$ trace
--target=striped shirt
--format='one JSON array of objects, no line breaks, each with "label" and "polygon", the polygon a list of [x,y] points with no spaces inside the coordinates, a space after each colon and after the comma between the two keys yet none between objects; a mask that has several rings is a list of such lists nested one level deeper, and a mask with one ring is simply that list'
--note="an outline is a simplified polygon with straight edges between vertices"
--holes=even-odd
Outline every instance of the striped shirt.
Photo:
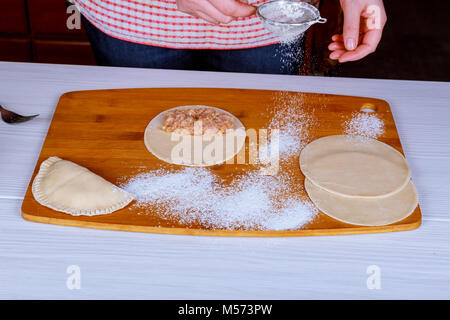
[{"label": "striped shirt", "polygon": [[[181,12],[177,9],[176,0],[74,0],[79,10],[92,24],[105,33],[116,38],[137,43],[162,47],[184,49],[239,49],[263,46],[280,42],[278,37],[265,29],[256,15],[237,19],[227,25],[215,25]],[[249,4],[256,6],[269,0],[250,0]]]}]

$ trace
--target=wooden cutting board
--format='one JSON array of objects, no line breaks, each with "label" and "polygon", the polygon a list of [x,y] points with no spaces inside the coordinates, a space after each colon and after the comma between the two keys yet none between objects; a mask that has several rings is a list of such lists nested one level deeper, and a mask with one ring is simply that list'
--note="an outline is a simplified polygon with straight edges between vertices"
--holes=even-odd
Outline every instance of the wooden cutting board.
[{"label": "wooden cutting board", "polygon": [[[228,236],[304,236],[370,233],[411,230],[419,227],[421,223],[421,214],[419,206],[409,217],[392,225],[375,227],[366,227],[347,224],[333,219],[322,213],[298,230],[275,231],[213,230],[195,224],[185,225],[176,221],[165,219],[155,214],[144,214],[137,208],[132,205],[108,215],[88,217],[82,216],[77,217],[55,211],[40,205],[34,200],[31,190],[31,184],[42,162],[49,157],[55,156],[72,161],[87,168],[111,182],[117,184],[125,177],[131,177],[139,173],[159,168],[180,168],[160,161],[146,150],[143,138],[145,128],[151,119],[164,110],[177,106],[202,104],[218,107],[230,112],[239,118],[246,128],[266,128],[270,117],[269,111],[282,99],[295,103],[304,112],[313,113],[317,124],[310,129],[311,140],[328,135],[344,134],[343,123],[368,104],[369,108],[376,109],[376,114],[385,123],[385,133],[377,139],[386,143],[403,153],[399,138],[389,105],[386,101],[378,99],[348,96],[262,90],[200,88],[151,88],[147,89],[127,89],[68,92],[61,96],[22,205],[22,216],[28,221],[71,226],[140,232],[195,235]],[[253,169],[247,164],[223,164],[210,167],[211,172],[221,177],[232,178],[235,173]],[[299,168],[297,156],[287,169],[295,175],[294,180],[299,185],[303,185],[304,178]]]}]

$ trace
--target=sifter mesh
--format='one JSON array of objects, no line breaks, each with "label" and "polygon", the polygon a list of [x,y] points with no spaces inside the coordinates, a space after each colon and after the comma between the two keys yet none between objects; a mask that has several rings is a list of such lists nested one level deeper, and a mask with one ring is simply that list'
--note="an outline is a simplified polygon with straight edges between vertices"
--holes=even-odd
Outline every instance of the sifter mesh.
[{"label": "sifter mesh", "polygon": [[325,23],[326,19],[320,17],[319,11],[313,6],[307,3],[293,0],[275,0],[264,3],[258,7],[257,14],[266,29],[279,36],[286,39],[296,38],[302,34],[312,25],[316,23]]}]

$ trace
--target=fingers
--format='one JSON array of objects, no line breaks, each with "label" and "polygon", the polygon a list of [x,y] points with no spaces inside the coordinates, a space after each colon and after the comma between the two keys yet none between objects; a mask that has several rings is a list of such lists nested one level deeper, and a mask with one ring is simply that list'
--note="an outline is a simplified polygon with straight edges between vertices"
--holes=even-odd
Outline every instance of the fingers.
[{"label": "fingers", "polygon": [[359,39],[360,18],[362,9],[359,4],[359,1],[342,1],[342,7],[344,15],[343,35],[344,45],[347,50],[352,50],[356,49]]},{"label": "fingers", "polygon": [[193,16],[199,17],[213,24],[228,24],[236,18],[249,16],[255,13],[255,8],[247,4],[247,0],[177,0],[177,4],[178,10]]},{"label": "fingers", "polygon": [[337,60],[346,52],[348,51],[345,50],[339,49],[337,50],[336,50],[332,52],[331,53],[329,57],[329,58],[333,60]]},{"label": "fingers", "polygon": [[217,9],[207,0],[177,0],[177,7],[180,11],[188,14],[193,16],[201,18],[209,22],[214,24],[227,23],[232,22],[233,18],[224,14]]},{"label": "fingers", "polygon": [[350,61],[355,61],[360,59],[366,56],[372,52],[372,51],[369,46],[363,44],[359,46],[358,47],[358,48],[353,51],[346,51],[337,58],[341,64],[342,63]]},{"label": "fingers", "polygon": [[228,16],[235,17],[246,17],[254,14],[256,10],[254,7],[247,4],[242,1],[238,0],[209,0],[210,3],[217,9],[224,14]]},{"label": "fingers", "polygon": [[335,41],[343,42],[343,36],[338,34],[336,34],[332,36],[332,40]]},{"label": "fingers", "polygon": [[329,44],[328,49],[333,52],[331,52],[329,56],[330,59],[334,60],[338,60],[346,51],[345,46],[343,42],[343,36],[338,34],[336,34],[332,36],[332,40],[333,42]]},{"label": "fingers", "polygon": [[330,51],[341,50],[345,50],[345,47],[342,41],[338,42],[332,42],[328,47],[328,48]]},{"label": "fingers", "polygon": [[229,23],[233,20],[232,16],[226,14],[220,10],[219,10],[213,5],[208,1],[204,4],[200,10],[200,12],[202,12],[207,15],[216,20],[220,23],[228,24]]},{"label": "fingers", "polygon": [[215,19],[200,11],[190,14],[197,17],[198,17],[204,20],[213,24],[219,25],[221,22]]},{"label": "fingers", "polygon": [[382,31],[378,29],[374,29],[376,30],[371,30],[365,33],[361,44],[353,51],[348,51],[338,57],[340,63],[341,62],[355,61],[358,60],[372,53],[376,50],[377,46],[381,39]]},{"label": "fingers", "polygon": [[339,60],[339,62],[356,61],[366,56],[375,51],[381,39],[383,29],[387,19],[383,4],[381,0],[372,0],[371,4],[363,8],[360,1],[345,0],[341,0],[342,7],[344,12],[344,29],[342,35],[336,34],[332,36],[332,43],[329,44],[328,49],[333,52],[329,54],[330,59]]},{"label": "fingers", "polygon": [[203,0],[201,7],[200,5],[198,11],[211,18],[217,21],[217,22],[226,24],[231,22],[234,18],[226,14],[220,10],[216,8],[213,4],[206,0]]}]

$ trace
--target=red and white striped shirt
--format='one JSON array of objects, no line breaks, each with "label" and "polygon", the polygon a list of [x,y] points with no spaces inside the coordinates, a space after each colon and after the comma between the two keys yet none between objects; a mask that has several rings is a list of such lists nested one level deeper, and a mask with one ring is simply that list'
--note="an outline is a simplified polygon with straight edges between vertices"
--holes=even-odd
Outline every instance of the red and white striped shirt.
[{"label": "red and white striped shirt", "polygon": [[[137,43],[162,47],[185,49],[238,49],[255,47],[278,43],[278,37],[265,29],[256,15],[238,19],[226,25],[214,25],[199,18],[177,11],[176,0],[74,0],[79,10],[92,24],[105,33],[116,38]],[[250,0],[249,4],[258,5],[269,0]]]}]

